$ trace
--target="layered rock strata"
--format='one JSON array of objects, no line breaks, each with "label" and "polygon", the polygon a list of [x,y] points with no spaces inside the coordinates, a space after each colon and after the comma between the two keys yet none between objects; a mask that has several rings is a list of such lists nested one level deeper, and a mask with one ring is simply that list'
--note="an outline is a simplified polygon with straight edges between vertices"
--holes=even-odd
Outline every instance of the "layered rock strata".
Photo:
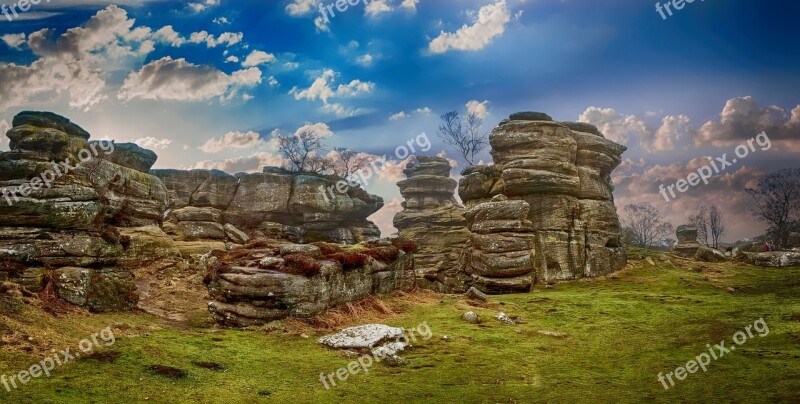
[{"label": "layered rock strata", "polygon": [[435,290],[445,292],[466,292],[470,277],[462,270],[464,248],[471,236],[465,215],[465,208],[459,205],[455,199],[454,194],[457,182],[449,177],[451,167],[446,159],[422,156],[417,158],[417,162],[408,165],[404,172],[408,178],[398,183],[402,195],[405,200],[402,204],[404,210],[394,217],[394,225],[398,230],[399,237],[415,242],[418,248],[415,254],[415,269],[420,285]]},{"label": "layered rock strata", "polygon": [[131,246],[130,238],[120,235],[120,228],[150,227],[159,236],[166,237],[159,228],[167,202],[167,192],[161,181],[147,172],[155,160],[155,154],[132,144],[115,144],[109,141],[91,142],[89,133],[67,119],[51,113],[22,112],[13,119],[13,126],[7,133],[11,151],[0,154],[0,187],[3,193],[0,208],[0,269],[5,277],[23,284],[33,291],[40,290],[46,281],[52,280],[60,297],[75,304],[99,311],[127,309],[135,305],[138,297],[131,272],[118,264],[122,261],[141,263],[142,259]]},{"label": "layered rock strata", "polygon": [[690,225],[680,225],[676,230],[676,236],[678,241],[674,248],[674,252],[679,255],[688,258],[694,258],[701,246],[698,242],[698,229]]},{"label": "layered rock strata", "polygon": [[170,209],[168,231],[179,239],[201,239],[241,241],[241,234],[236,234],[238,229],[249,238],[269,237],[301,242],[327,241],[345,244],[351,244],[380,238],[380,230],[366,218],[384,206],[382,198],[372,195],[357,187],[348,188],[346,192],[337,192],[336,187],[337,177],[296,173],[273,167],[266,167],[263,173],[229,175],[217,170],[153,170],[152,174],[162,179],[170,195]]},{"label": "layered rock strata", "polygon": [[248,326],[262,324],[291,316],[310,317],[328,308],[365,298],[374,294],[413,289],[415,282],[413,256],[390,246],[370,247],[345,252],[329,245],[325,255],[319,248],[309,245],[284,244],[276,246],[248,249],[244,247],[233,251],[230,255],[213,258],[208,288],[212,299],[208,306],[209,312],[218,323],[230,326]]}]

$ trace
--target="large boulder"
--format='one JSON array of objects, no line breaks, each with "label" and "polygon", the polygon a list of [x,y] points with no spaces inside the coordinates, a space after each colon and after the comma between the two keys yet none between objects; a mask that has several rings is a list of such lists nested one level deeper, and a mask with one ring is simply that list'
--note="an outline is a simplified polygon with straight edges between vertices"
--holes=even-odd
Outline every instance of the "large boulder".
[{"label": "large boulder", "polygon": [[675,253],[683,257],[694,258],[701,246],[697,241],[698,235],[698,231],[696,227],[689,225],[680,225],[676,230],[676,234],[678,241],[674,248]]}]

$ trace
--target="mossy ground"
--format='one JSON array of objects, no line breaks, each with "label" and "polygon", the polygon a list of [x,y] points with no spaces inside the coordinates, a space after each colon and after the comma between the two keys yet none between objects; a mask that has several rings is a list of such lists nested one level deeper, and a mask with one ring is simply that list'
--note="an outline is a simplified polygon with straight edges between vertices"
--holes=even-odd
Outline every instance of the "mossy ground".
[{"label": "mossy ground", "polygon": [[[94,315],[78,312],[54,318],[31,308],[6,324],[20,335],[35,335],[48,351],[0,350],[0,372],[11,374],[41,360],[51,348],[63,349],[111,324],[117,341],[108,349],[122,354],[113,363],[86,358],[57,368],[50,378],[39,378],[8,394],[0,385],[0,402],[173,402],[245,403],[256,402],[640,402],[800,402],[800,268],[782,269],[758,268],[736,263],[706,264],[676,259],[661,262],[659,253],[632,252],[632,258],[651,256],[652,263],[637,259],[626,270],[603,279],[559,284],[553,289],[538,288],[533,293],[492,297],[489,305],[475,306],[459,296],[427,296],[417,304],[407,304],[408,296],[384,298],[388,307],[403,307],[395,314],[372,313],[353,322],[378,321],[411,329],[426,321],[435,336],[401,355],[410,362],[396,369],[379,363],[327,390],[321,385],[320,373],[331,373],[353,361],[341,353],[319,347],[315,339],[326,332],[289,321],[249,330],[218,330],[203,316],[177,325],[143,313]],[[764,319],[770,329],[766,337],[755,336],[733,351],[666,391],[657,379],[658,372],[670,372],[724,339],[730,347],[733,334],[760,319]],[[188,372],[188,377],[176,381],[150,372],[150,365],[172,366]],[[499,311],[522,317],[524,324],[505,325],[491,318]],[[472,326],[459,318],[466,310],[478,311],[485,323]],[[223,369],[209,369],[192,363],[213,362]],[[566,337],[543,335],[540,330],[567,333]]]}]

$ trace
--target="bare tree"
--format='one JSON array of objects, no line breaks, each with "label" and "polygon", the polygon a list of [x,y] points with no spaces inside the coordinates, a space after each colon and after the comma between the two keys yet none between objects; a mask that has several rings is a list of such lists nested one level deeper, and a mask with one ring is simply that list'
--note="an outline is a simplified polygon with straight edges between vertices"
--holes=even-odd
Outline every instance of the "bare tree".
[{"label": "bare tree", "polygon": [[716,204],[712,204],[708,211],[708,218],[709,230],[711,238],[713,248],[719,249],[719,245],[721,237],[725,232],[725,225],[723,215],[720,209]]},{"label": "bare tree", "polygon": [[474,161],[477,155],[483,151],[488,145],[487,137],[488,133],[482,130],[483,120],[476,114],[470,113],[463,119],[456,110],[441,115],[442,123],[439,128],[439,136],[443,141],[451,146],[459,152],[469,165],[475,165]]},{"label": "bare tree", "polygon": [[[278,137],[278,150],[287,161],[290,170],[302,172],[320,172],[312,170],[309,164],[315,155],[323,149],[322,137],[311,131],[304,131],[297,134]],[[313,169],[318,169],[319,163],[315,162]]]},{"label": "bare tree", "polygon": [[710,246],[709,239],[709,209],[707,205],[703,205],[697,214],[689,217],[689,224],[697,229],[698,235],[697,241],[706,246]]},{"label": "bare tree", "polygon": [[760,180],[754,188],[746,188],[746,192],[751,196],[753,203],[751,210],[754,216],[770,225],[768,232],[777,244],[783,248],[791,247],[790,242],[792,229],[797,227],[800,219],[800,169],[785,169],[768,175]]},{"label": "bare tree", "polygon": [[623,211],[626,215],[622,221],[623,226],[627,228],[634,245],[644,248],[650,248],[663,238],[673,232],[673,224],[664,221],[662,216],[652,204],[646,203],[630,204],[624,207]]},{"label": "bare tree", "polygon": [[366,167],[370,161],[368,156],[352,151],[345,147],[336,147],[333,154],[335,161],[333,162],[335,174],[343,178],[347,178]]}]

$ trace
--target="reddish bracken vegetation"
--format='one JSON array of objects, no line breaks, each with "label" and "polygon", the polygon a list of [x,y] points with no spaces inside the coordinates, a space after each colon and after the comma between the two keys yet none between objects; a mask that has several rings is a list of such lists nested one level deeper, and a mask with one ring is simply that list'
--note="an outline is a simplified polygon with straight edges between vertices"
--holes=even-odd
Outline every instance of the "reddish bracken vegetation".
[{"label": "reddish bracken vegetation", "polygon": [[364,251],[365,254],[377,260],[382,262],[389,263],[394,262],[399,257],[400,251],[397,247],[391,246],[386,246],[382,247],[375,247]]},{"label": "reddish bracken vegetation", "polygon": [[284,259],[285,267],[284,265],[285,272],[293,274],[311,277],[318,274],[321,268],[321,264],[315,259],[309,255],[300,253],[287,255],[282,257]]},{"label": "reddish bracken vegetation", "polygon": [[361,252],[349,251],[334,254],[329,258],[340,263],[344,270],[349,270],[353,269],[360,268],[366,265],[369,260],[369,256]]},{"label": "reddish bracken vegetation", "polygon": [[403,238],[399,237],[392,240],[392,244],[397,248],[408,253],[412,253],[417,251],[417,247],[416,243],[410,240]]},{"label": "reddish bracken vegetation", "polygon": [[331,256],[335,254],[340,253],[343,251],[342,247],[337,244],[328,243],[324,242],[316,242],[310,244],[319,248],[322,254],[327,257]]}]

